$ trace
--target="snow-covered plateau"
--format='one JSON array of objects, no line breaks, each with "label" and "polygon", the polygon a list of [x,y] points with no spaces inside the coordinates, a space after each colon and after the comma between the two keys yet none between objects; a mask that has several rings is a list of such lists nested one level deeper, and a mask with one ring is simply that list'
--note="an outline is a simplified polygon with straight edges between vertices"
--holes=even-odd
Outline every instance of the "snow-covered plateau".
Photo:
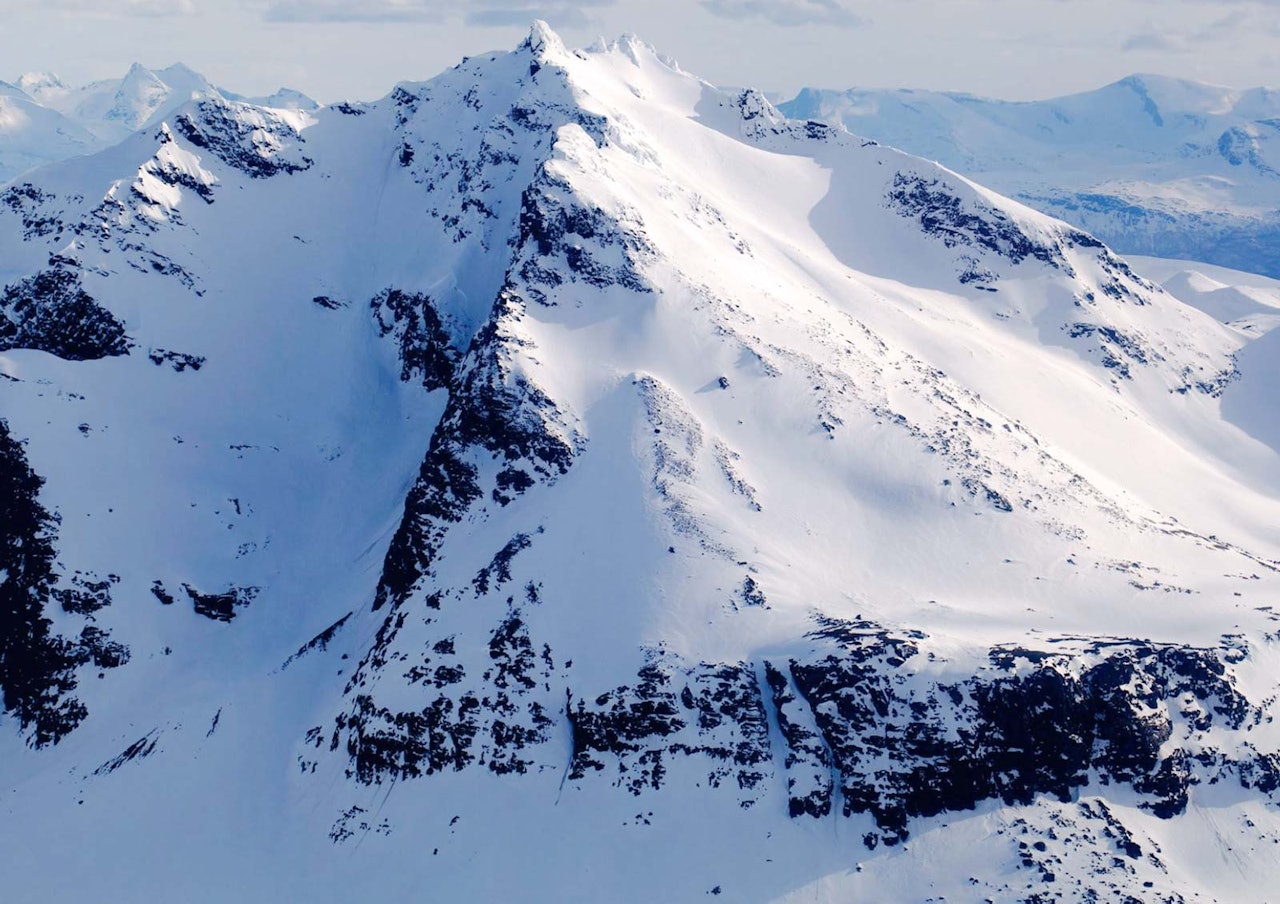
[{"label": "snow-covered plateau", "polygon": [[1276,283],[1204,266],[1123,260],[1092,235],[1000,196],[937,165],[817,122],[788,120],[758,92],[720,92],[631,37],[578,52],[539,24],[514,52],[483,55],[371,104],[264,106],[219,95],[197,95],[105,151],[45,166],[0,190],[0,884],[5,902],[104,901],[1265,901],[1280,880],[1280,482]]},{"label": "snow-covered plateau", "polygon": [[960,94],[912,90],[805,90],[779,108],[789,116],[842,123],[851,131],[938,161],[1024,203],[1092,232],[1123,253],[1190,259],[1280,277],[1280,90],[1261,88],[1240,90],[1155,75],[1135,75],[1094,91],[1043,101],[1013,103]]}]

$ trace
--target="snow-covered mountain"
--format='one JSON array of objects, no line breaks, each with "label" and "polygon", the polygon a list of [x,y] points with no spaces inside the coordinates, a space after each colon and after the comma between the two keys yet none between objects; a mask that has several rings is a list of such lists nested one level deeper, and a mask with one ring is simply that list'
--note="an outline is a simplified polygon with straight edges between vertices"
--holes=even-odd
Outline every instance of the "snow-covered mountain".
[{"label": "snow-covered mountain", "polygon": [[823,125],[786,120],[756,92],[718,92],[633,38],[574,52],[541,24],[516,51],[478,56],[426,83],[403,84],[378,103],[289,112],[215,98],[192,101],[107,152],[47,167],[0,193],[0,691],[0,838],[5,899],[350,900],[1262,900],[1280,875],[1280,734],[1276,726],[1280,481],[1272,374],[1249,366],[1256,332],[1177,300],[1085,233],[996,195],[938,166]]},{"label": "snow-covered mountain", "polygon": [[906,90],[806,90],[779,108],[792,117],[843,123],[851,131],[936,160],[1032,206],[1093,232],[1123,252],[1202,261],[1280,277],[1280,91],[1262,88],[1239,90],[1153,75],[1137,75],[1090,92],[1045,101],[1013,103],[961,94]]},{"label": "snow-covered mountain", "polygon": [[47,163],[88,153],[102,146],[92,134],[57,111],[38,104],[17,86],[0,81],[0,184],[16,175]]},{"label": "snow-covered mountain", "polygon": [[70,87],[49,73],[27,73],[14,84],[0,83],[0,184],[38,166],[99,150],[116,143],[140,129],[152,128],[197,97],[248,102],[293,111],[316,110],[316,102],[293,89],[282,89],[270,97],[248,99],[214,86],[206,78],[181,64],[154,71],[135,63],[123,79],[94,82],[86,86]]}]

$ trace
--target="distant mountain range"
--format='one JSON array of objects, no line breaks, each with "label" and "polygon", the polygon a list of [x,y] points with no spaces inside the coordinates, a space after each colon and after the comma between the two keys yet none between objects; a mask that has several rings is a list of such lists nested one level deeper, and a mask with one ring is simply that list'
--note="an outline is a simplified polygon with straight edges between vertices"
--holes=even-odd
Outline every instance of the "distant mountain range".
[{"label": "distant mountain range", "polygon": [[1008,102],[962,94],[907,90],[805,90],[779,108],[791,117],[843,123],[850,131],[934,160],[1018,200],[1094,233],[1121,252],[1201,261],[1280,277],[1280,91],[1261,88],[1239,90],[1153,75],[1136,75],[1094,91],[1044,101]]},{"label": "distant mountain range", "polygon": [[270,97],[248,98],[215,86],[203,76],[180,63],[155,71],[135,63],[123,77],[72,88],[49,73],[28,73],[13,83],[0,82],[0,184],[40,165],[103,149],[120,141],[136,131],[155,125],[178,108],[196,98],[216,98],[229,101],[246,100],[268,107],[307,111],[318,107],[315,101],[297,91],[283,89]]}]

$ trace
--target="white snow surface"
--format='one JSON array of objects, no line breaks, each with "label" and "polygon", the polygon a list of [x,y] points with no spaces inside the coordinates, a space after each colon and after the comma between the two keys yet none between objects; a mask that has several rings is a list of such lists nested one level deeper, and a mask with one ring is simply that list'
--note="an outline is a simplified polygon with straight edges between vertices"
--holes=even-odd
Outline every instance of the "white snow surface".
[{"label": "white snow surface", "polygon": [[[1134,275],[1067,226],[907,153],[785,120],[757,94],[723,94],[631,38],[574,52],[541,25],[516,52],[487,54],[373,104],[287,113],[226,98],[203,108],[180,72],[133,70],[122,83],[74,91],[33,78],[18,87],[99,137],[133,134],[114,148],[27,175],[63,229],[33,230],[0,204],[0,283],[13,284],[59,256],[76,261],[86,291],[126,325],[131,354],[73,363],[33,349],[0,352],[0,412],[43,479],[42,503],[57,514],[60,567],[120,579],[96,621],[132,651],[127,666],[79,673],[88,720],[53,748],[30,749],[13,718],[0,718],[0,833],[4,900],[518,900],[671,901],[1022,900],[1052,887],[1018,867],[1020,839],[1048,840],[1066,901],[1101,870],[1141,900],[1264,901],[1280,877],[1280,821],[1273,802],[1237,789],[1197,788],[1185,816],[1157,820],[1123,790],[1090,783],[1071,802],[999,803],[913,822],[906,845],[867,850],[868,816],[790,819],[780,766],[749,799],[710,786],[698,760],[676,762],[663,788],[634,796],[603,778],[567,779],[572,740],[561,719],[524,776],[472,769],[367,786],[350,779],[345,751],[327,745],[334,718],[350,706],[349,677],[375,643],[388,612],[371,608],[386,552],[447,397],[403,378],[396,345],[378,331],[369,302],[389,287],[431,296],[456,350],[465,351],[519,271],[518,223],[529,186],[610,220],[633,244],[570,235],[602,267],[636,270],[641,288],[572,276],[507,311],[507,382],[532,384],[556,404],[551,429],[577,451],[572,467],[505,506],[483,499],[445,533],[431,573],[414,584],[389,660],[404,663],[447,635],[478,674],[492,628],[529,584],[543,601],[522,611],[531,634],[555,654],[545,685],[548,708],[633,682],[647,650],[688,662],[735,662],[802,654],[816,613],[922,631],[941,671],[972,669],[996,643],[1048,649],[1049,637],[1121,637],[1209,647],[1236,635],[1251,654],[1236,668],[1242,685],[1274,699],[1278,663],[1269,611],[1280,589],[1280,448],[1275,285],[1241,285],[1219,270]],[[943,187],[965,210],[993,213],[1061,260],[1013,259],[927,231],[887,200],[897,184]],[[1117,870],[1098,822],[1080,815],[1102,799],[1152,856]],[[252,586],[258,595],[228,625],[195,615],[181,585],[211,593]],[[473,578],[515,534],[533,537],[503,589],[471,593]],[[218,124],[252,163],[235,166],[182,131],[180,116]],[[380,706],[412,706],[423,691],[391,667],[368,678]],[[351,612],[330,642],[283,666],[304,643]],[[154,743],[149,755],[101,769],[140,738]],[[166,350],[205,359],[198,371],[148,357]],[[768,607],[739,605],[745,576],[762,588]],[[435,591],[450,600],[432,624],[420,618]],[[1126,336],[1137,356],[1101,342],[1099,329]],[[1262,749],[1280,741],[1269,720],[1250,737]],[[150,592],[157,580],[180,598],[165,607]],[[513,128],[513,109],[551,130]]]},{"label": "white snow surface", "polygon": [[1209,261],[1243,270],[1280,275],[1280,91],[1266,88],[1236,89],[1156,75],[1135,75],[1096,90],[1043,101],[1009,102],[963,94],[917,90],[807,89],[780,107],[787,115],[842,123],[851,131],[939,161],[1002,192],[1098,234],[1122,252]]},{"label": "white snow surface", "polygon": [[212,97],[235,101],[246,100],[271,108],[306,112],[317,108],[316,102],[294,90],[285,88],[266,98],[247,98],[217,87],[182,63],[154,71],[135,63],[123,78],[103,80],[72,88],[55,76],[47,73],[27,73],[12,84],[0,82],[0,184],[16,178],[38,166],[98,151],[115,144],[140,129],[154,128],[191,99]]}]

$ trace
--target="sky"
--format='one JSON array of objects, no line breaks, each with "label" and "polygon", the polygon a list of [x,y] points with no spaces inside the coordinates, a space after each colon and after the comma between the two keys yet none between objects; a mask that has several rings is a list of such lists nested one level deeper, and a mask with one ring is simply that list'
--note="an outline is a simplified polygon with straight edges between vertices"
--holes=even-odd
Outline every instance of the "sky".
[{"label": "sky", "polygon": [[182,61],[230,91],[264,95],[285,84],[325,101],[380,98],[398,81],[427,79],[470,54],[516,46],[535,17],[547,20],[571,46],[585,46],[600,36],[638,35],[689,70],[718,85],[751,86],[788,98],[802,87],[909,87],[960,91],[1015,100],[1043,98],[1094,88],[1136,72],[1166,74],[1239,87],[1280,86],[1280,0],[584,0],[572,3],[561,0],[0,0],[0,79],[12,80],[29,71],[52,71],[71,84],[121,76],[135,60],[154,69]]}]

